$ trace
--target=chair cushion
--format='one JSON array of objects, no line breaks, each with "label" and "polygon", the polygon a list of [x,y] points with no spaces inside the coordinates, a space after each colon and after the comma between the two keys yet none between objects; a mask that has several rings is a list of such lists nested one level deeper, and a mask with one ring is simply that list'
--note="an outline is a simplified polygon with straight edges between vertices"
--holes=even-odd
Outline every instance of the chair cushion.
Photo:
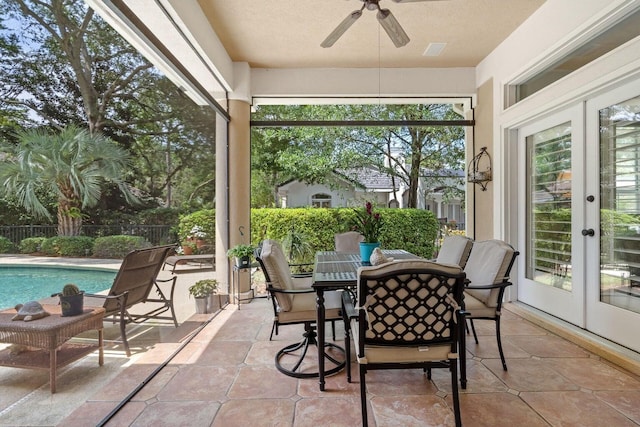
[{"label": "chair cushion", "polygon": [[[316,300],[316,293],[306,293],[291,295],[292,308],[288,311],[280,311],[278,314],[278,321],[280,324],[291,323],[298,323],[307,321],[311,321],[315,322],[317,317]],[[324,293],[325,303],[325,320],[331,320],[342,319],[341,312],[341,292],[332,291]]]},{"label": "chair cushion", "polygon": [[334,235],[335,251],[339,252],[354,253],[359,253],[359,243],[364,241],[364,236],[358,232],[354,231],[342,233]]},{"label": "chair cushion", "polygon": [[[359,364],[378,363],[410,363],[447,360],[451,357],[456,359],[457,355],[451,353],[451,344],[436,344],[425,347],[415,346],[387,346],[365,345],[365,350],[364,357],[358,357]],[[355,343],[359,343],[359,334],[358,321],[354,319],[350,323],[351,329],[351,333]]]},{"label": "chair cushion", "polygon": [[[278,242],[274,240],[267,239],[262,242],[262,246],[260,256],[262,260],[271,284],[276,289],[291,290],[296,288],[293,283],[291,275],[290,267],[283,252],[282,248]],[[275,297],[282,312],[290,311],[292,306],[290,295],[279,293],[275,293]]]},{"label": "chair cushion", "polygon": [[[515,252],[513,248],[505,242],[498,240],[488,240],[474,243],[467,262],[464,269],[467,278],[470,282],[470,286],[483,286],[495,284],[503,282],[510,264]],[[499,294],[499,289],[482,290],[476,289],[466,289],[465,292],[471,295],[489,307],[497,307],[498,303],[497,299]]]},{"label": "chair cushion", "polygon": [[437,257],[436,262],[446,264],[458,265],[463,268],[465,266],[473,245],[473,241],[469,238],[465,236],[455,235],[451,235],[444,238],[443,243]]},{"label": "chair cushion", "polygon": [[496,307],[488,307],[482,302],[475,298],[470,294],[466,290],[464,293],[464,300],[465,310],[467,313],[466,318],[476,318],[487,317],[492,318],[496,317]]}]

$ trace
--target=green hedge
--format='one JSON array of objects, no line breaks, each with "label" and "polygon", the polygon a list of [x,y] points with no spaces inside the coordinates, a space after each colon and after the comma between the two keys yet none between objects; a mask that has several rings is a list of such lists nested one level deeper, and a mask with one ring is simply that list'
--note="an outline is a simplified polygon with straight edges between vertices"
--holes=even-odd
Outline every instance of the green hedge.
[{"label": "green hedge", "polygon": [[[304,236],[305,243],[309,245],[311,254],[321,250],[332,250],[334,246],[334,235],[351,229],[355,216],[353,208],[295,208],[291,209],[264,208],[251,210],[251,244],[256,245],[263,239],[268,238],[285,242],[292,231]],[[383,248],[403,249],[427,258],[432,258],[439,225],[434,213],[419,209],[375,209],[380,213],[384,223],[381,233],[381,244]],[[215,210],[204,210],[188,215],[182,216],[178,227],[180,238],[184,240],[194,225],[200,225],[210,236],[214,236],[215,224]],[[210,238],[208,243],[213,243]]]},{"label": "green hedge", "polygon": [[121,235],[115,235],[96,238],[93,247],[93,255],[99,258],[123,258],[130,252],[136,249],[151,247],[153,245],[143,237],[139,236]]},{"label": "green hedge", "polygon": [[4,254],[13,253],[15,249],[14,244],[7,238],[0,236],[0,253]]},{"label": "green hedge", "polygon": [[[355,215],[353,208],[295,208],[291,209],[263,208],[251,210],[251,244],[256,245],[265,238],[285,241],[293,230],[297,233],[302,234],[313,253],[320,250],[332,250],[334,246],[334,234],[350,230]],[[383,248],[404,249],[421,256],[429,258],[433,255],[435,242],[439,225],[435,215],[430,211],[418,209],[375,209],[380,213],[384,223],[381,233],[381,244]],[[192,227],[198,225],[212,237],[215,231],[215,210],[203,210],[192,214],[182,216],[178,226],[178,233],[181,239],[185,239]],[[213,243],[211,238],[208,243]]]},{"label": "green hedge", "polygon": [[[251,243],[256,246],[261,240],[268,238],[283,241],[287,240],[287,236],[293,229],[297,233],[303,234],[313,253],[320,250],[332,250],[334,246],[334,234],[349,230],[355,216],[353,208],[302,208],[288,209],[266,208],[264,209],[253,209],[251,215]],[[434,214],[430,211],[415,209],[376,209],[384,220],[380,238],[382,248],[404,249],[420,256],[430,258],[434,252],[434,245],[437,234],[438,224]]]},{"label": "green hedge", "polygon": [[52,256],[70,256],[83,257],[92,253],[94,240],[93,238],[84,236],[56,236],[58,237],[47,238],[42,244],[41,251],[47,255]]},{"label": "green hedge", "polygon": [[35,253],[40,251],[44,241],[48,239],[45,237],[33,237],[24,239],[20,242],[19,249],[20,253],[25,254]]}]

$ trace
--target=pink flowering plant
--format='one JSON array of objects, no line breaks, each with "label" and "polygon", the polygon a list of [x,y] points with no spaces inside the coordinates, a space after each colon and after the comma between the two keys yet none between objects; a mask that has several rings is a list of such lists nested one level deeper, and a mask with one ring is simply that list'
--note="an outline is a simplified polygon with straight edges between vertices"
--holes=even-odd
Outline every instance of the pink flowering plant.
[{"label": "pink flowering plant", "polygon": [[364,209],[355,209],[356,219],[353,229],[359,232],[364,236],[364,243],[375,243],[379,242],[380,233],[382,226],[382,219],[379,213],[374,212],[373,206],[371,202],[367,202]]}]

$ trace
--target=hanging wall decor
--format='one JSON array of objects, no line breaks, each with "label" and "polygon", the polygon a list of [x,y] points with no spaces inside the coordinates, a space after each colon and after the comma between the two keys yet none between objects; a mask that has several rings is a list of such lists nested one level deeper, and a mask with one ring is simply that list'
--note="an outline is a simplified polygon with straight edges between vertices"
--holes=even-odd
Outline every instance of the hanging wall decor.
[{"label": "hanging wall decor", "polygon": [[487,185],[492,179],[491,158],[486,149],[486,147],[482,147],[477,155],[473,157],[468,167],[467,181],[481,185],[482,191],[486,191]]}]

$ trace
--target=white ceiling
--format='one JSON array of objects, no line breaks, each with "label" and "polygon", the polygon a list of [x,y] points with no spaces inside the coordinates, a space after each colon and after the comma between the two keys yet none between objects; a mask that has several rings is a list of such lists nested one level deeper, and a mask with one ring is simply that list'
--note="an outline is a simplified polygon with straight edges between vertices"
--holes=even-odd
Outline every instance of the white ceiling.
[{"label": "white ceiling", "polygon": [[[536,10],[543,4],[545,0],[450,0],[397,3],[391,0],[380,0],[380,7],[390,9],[412,40],[403,48],[395,48],[377,21],[375,11],[363,10],[363,16],[330,48],[320,48],[320,43],[345,17],[362,6],[361,0],[197,0],[233,62],[247,62],[253,68],[376,68],[380,67],[427,68],[474,67]],[[448,43],[439,57],[426,57],[422,54],[430,43]]]}]

